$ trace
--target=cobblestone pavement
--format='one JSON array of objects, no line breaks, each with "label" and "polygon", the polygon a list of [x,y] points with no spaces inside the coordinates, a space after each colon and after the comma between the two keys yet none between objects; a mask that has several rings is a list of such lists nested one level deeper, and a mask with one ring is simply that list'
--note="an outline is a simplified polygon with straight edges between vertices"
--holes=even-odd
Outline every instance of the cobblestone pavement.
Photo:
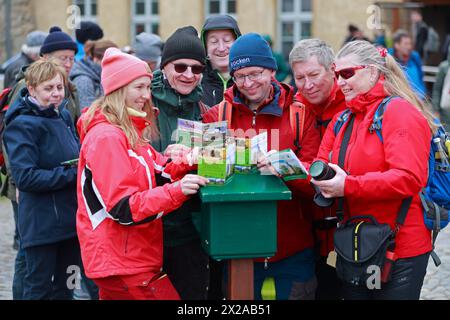
[{"label": "cobblestone pavement", "polygon": [[[428,300],[450,300],[450,245],[450,226],[441,232],[438,237],[436,250],[440,257],[442,262],[441,266],[438,268],[435,267],[431,259],[430,260],[421,296],[421,299]],[[14,261],[16,252],[12,247],[14,227],[11,203],[6,198],[1,198],[0,201],[0,288],[0,300],[8,300],[12,299],[11,287],[12,283]]]}]

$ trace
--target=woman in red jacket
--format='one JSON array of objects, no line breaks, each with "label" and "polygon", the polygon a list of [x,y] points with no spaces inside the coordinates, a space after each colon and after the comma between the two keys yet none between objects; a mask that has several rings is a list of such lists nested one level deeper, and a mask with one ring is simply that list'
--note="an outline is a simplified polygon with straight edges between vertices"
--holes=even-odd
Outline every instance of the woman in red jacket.
[{"label": "woman in red jacket", "polygon": [[[188,164],[196,161],[191,153],[173,160],[161,155],[150,146],[149,142],[157,129],[152,125],[154,115],[150,102],[150,90],[152,75],[146,63],[115,48],[109,48],[102,61],[102,84],[106,96],[96,101],[80,119],[78,127],[82,144],[78,169],[78,199],[77,228],[86,275],[98,284],[100,299],[175,299],[180,298],[167,277],[161,273],[162,263],[162,228],[161,217],[177,208],[203,185],[207,183],[207,179],[194,175],[182,176],[193,168]],[[182,177],[180,181],[170,183]]]},{"label": "woman in red jacket", "polygon": [[[342,169],[337,165],[341,145],[346,127],[350,121],[346,122],[336,136],[333,129],[340,114],[336,115],[328,128],[320,147],[318,159],[328,162],[337,173],[333,179],[325,181],[311,181],[318,186],[325,197],[330,198],[345,197],[345,217],[364,215],[374,216],[379,223],[387,223],[394,229],[398,211],[403,200],[409,197],[413,198],[404,223],[397,234],[395,252],[398,258],[393,269],[391,280],[378,290],[369,290],[365,285],[359,286],[345,283],[343,295],[347,299],[419,299],[431,247],[430,233],[424,225],[422,207],[418,193],[426,185],[428,160],[431,136],[434,129],[433,120],[425,105],[412,91],[400,68],[393,58],[382,49],[378,49],[366,41],[353,41],[344,46],[336,57],[336,74],[339,86],[344,94],[354,122],[346,154],[344,165]],[[382,123],[382,141],[373,130],[369,130],[376,110],[386,96],[395,96],[386,107]]]}]

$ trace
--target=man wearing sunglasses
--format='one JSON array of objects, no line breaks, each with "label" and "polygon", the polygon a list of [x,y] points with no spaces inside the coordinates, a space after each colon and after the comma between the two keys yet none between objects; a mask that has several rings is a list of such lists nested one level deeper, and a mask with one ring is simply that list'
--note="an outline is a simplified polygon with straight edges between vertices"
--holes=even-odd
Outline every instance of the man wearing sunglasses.
[{"label": "man wearing sunglasses", "polygon": [[[178,118],[197,121],[201,119],[201,115],[206,107],[201,103],[202,89],[200,84],[206,61],[206,52],[195,28],[190,26],[178,29],[167,40],[163,49],[161,60],[161,70],[154,72],[154,77],[152,81],[152,99],[154,106],[159,109],[157,123],[160,133],[159,140],[151,142],[158,152],[168,151],[167,147],[175,142],[173,133],[176,131]],[[194,197],[177,210],[163,218],[164,252],[163,269],[168,275],[182,300],[206,300],[209,274],[208,269],[208,255],[203,251],[197,230],[194,225],[192,212],[200,211],[195,209],[195,199]]]},{"label": "man wearing sunglasses", "polygon": [[[334,115],[340,112],[346,108],[345,98],[336,81],[334,69],[334,52],[324,41],[317,39],[306,39],[297,43],[291,52],[289,58],[297,89],[296,99],[301,102],[314,113],[316,126],[320,131],[320,140],[324,135],[327,127]],[[327,265],[326,261],[329,253],[334,250],[333,235],[336,228],[335,208],[322,208],[317,206],[310,201],[314,215],[313,225],[317,251],[316,272],[318,283],[316,294],[316,299],[320,300],[339,299],[340,283],[336,275],[335,269]],[[340,70],[341,77],[345,78],[354,74],[354,70],[350,69]],[[319,145],[317,145],[314,152],[318,151]]]},{"label": "man wearing sunglasses", "polygon": [[[235,84],[224,93],[227,108],[231,108],[231,118],[228,124],[235,134],[240,136],[251,137],[264,131],[268,132],[268,150],[279,150],[290,149],[296,152],[298,157],[303,161],[310,162],[316,155],[315,146],[319,144],[319,136],[314,127],[314,119],[310,113],[306,112],[302,139],[300,140],[301,148],[296,147],[294,133],[290,124],[290,112],[293,101],[293,88],[276,80],[275,75],[277,65],[269,45],[260,34],[250,33],[239,37],[230,49],[230,59],[229,68]],[[294,181],[288,182],[289,187],[293,192],[293,200],[278,202],[277,239],[277,252],[274,257],[256,259],[254,266],[254,299],[268,298],[302,300],[313,299],[316,283],[314,272],[314,262],[313,239],[310,216],[310,212],[301,211],[299,192]],[[213,122],[219,119],[219,110],[223,104],[219,104],[210,109],[203,117],[203,122]],[[271,289],[269,284],[275,282],[275,290]]]}]

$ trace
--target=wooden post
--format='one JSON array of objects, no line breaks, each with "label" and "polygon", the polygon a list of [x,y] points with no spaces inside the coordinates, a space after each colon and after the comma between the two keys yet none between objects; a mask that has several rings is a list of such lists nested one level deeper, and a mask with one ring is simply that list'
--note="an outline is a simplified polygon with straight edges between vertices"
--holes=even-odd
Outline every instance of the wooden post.
[{"label": "wooden post", "polygon": [[228,261],[228,300],[254,300],[254,292],[253,259],[234,259]]}]

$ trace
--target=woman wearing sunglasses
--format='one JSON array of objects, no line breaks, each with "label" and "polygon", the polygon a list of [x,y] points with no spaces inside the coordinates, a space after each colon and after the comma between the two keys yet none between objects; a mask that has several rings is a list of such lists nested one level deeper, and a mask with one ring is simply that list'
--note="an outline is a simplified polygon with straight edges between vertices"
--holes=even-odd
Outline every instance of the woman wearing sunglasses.
[{"label": "woman wearing sunglasses", "polygon": [[[168,146],[174,142],[178,118],[198,121],[207,107],[202,104],[201,100],[203,91],[201,85],[202,73],[205,67],[206,57],[205,50],[195,28],[189,26],[177,30],[167,39],[162,53],[161,66],[161,71],[155,71],[152,83],[152,99],[154,104],[159,110],[157,122],[159,129],[159,139],[151,144],[159,151],[168,154],[175,150]],[[164,233],[164,269],[168,274],[182,299],[195,300],[205,299],[207,294],[208,280],[208,256],[202,249],[198,233],[193,223],[192,212],[198,212],[193,199],[163,219]]]},{"label": "woman wearing sunglasses", "polygon": [[[336,172],[336,176],[328,181],[311,181],[320,188],[323,195],[328,198],[344,197],[344,219],[354,216],[367,215],[374,217],[379,223],[387,223],[395,231],[397,215],[403,200],[412,197],[405,221],[400,227],[395,239],[396,244],[394,253],[397,257],[389,282],[381,284],[381,289],[370,290],[365,283],[359,286],[347,283],[344,284],[343,294],[345,299],[419,299],[431,247],[430,233],[423,224],[423,213],[418,191],[426,185],[428,160],[431,136],[434,129],[432,115],[427,111],[427,107],[413,92],[400,67],[385,49],[378,49],[367,41],[353,41],[344,46],[336,56],[336,77],[351,112],[349,118],[335,136],[335,123],[341,114],[336,115],[328,128],[319,150],[318,158],[329,163]],[[386,106],[382,123],[382,141],[371,127],[375,111],[387,96],[393,97]],[[343,168],[337,165],[341,146],[345,132],[352,121],[353,123]]]},{"label": "woman wearing sunglasses", "polygon": [[[95,101],[78,123],[78,129],[82,143],[78,171],[78,199],[77,228],[86,275],[98,285],[100,298],[128,300],[141,299],[179,299],[178,295],[167,276],[160,273],[163,257],[162,234],[162,217],[181,206],[188,196],[195,194],[201,185],[205,185],[207,179],[194,175],[182,176],[193,168],[187,164],[196,161],[192,156],[171,160],[156,152],[149,144],[149,140],[157,138],[157,129],[154,124],[155,118],[150,101],[152,72],[146,63],[115,48],[108,48],[102,61],[102,86],[106,95]],[[163,181],[162,176],[171,179]]]}]

